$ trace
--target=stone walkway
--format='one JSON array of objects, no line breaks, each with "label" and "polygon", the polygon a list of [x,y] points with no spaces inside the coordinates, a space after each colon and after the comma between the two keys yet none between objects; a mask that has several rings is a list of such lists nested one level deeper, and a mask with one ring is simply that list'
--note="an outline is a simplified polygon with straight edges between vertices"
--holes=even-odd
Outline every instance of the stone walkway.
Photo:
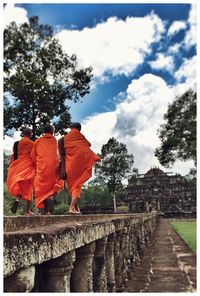
[{"label": "stone walkway", "polygon": [[134,270],[132,278],[128,280],[124,287],[123,292],[196,292],[196,256],[180,237],[177,234],[171,226],[168,220],[161,219],[152,237],[150,244],[145,250],[142,258]]}]

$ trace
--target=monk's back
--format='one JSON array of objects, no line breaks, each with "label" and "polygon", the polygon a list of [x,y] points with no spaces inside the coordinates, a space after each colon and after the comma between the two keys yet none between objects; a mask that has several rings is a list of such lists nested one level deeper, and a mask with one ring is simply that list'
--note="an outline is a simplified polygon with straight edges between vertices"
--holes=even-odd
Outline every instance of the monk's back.
[{"label": "monk's back", "polygon": [[31,151],[33,147],[34,143],[34,142],[29,139],[28,137],[26,137],[22,138],[19,142],[18,147],[18,159],[30,158],[31,160]]},{"label": "monk's back", "polygon": [[74,154],[78,153],[79,151],[83,153],[83,151],[88,150],[88,149],[90,146],[91,145],[83,135],[77,130],[74,129],[68,133],[64,138],[64,144],[66,151],[67,155]]},{"label": "monk's back", "polygon": [[49,163],[57,161],[57,154],[58,156],[57,147],[57,143],[55,137],[51,135],[46,135],[36,140],[35,146],[36,145],[37,162],[38,164],[42,162]]}]

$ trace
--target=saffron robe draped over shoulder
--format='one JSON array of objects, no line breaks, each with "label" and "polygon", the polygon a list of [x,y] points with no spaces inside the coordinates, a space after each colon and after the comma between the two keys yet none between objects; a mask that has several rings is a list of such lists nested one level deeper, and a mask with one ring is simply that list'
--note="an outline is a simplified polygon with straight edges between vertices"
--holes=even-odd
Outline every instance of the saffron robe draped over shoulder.
[{"label": "saffron robe draped over shoulder", "polygon": [[18,157],[17,159],[12,161],[9,167],[7,181],[7,187],[10,194],[16,197],[16,196],[20,194],[22,199],[32,201],[33,195],[33,184],[34,180],[35,172],[34,166],[31,157],[31,153],[34,143],[35,142],[31,141],[28,137],[24,137],[19,141],[18,148]]},{"label": "saffron robe draped over shoulder", "polygon": [[33,162],[35,163],[36,169],[36,174],[34,184],[35,189],[36,205],[37,208],[44,208],[44,202],[48,197],[53,195],[57,192],[64,187],[64,181],[59,179],[58,172],[58,166],[59,162],[58,155],[58,147],[56,138],[52,134],[47,133],[35,141],[33,149],[31,154]]},{"label": "saffron robe draped over shoulder", "polygon": [[92,175],[92,166],[98,161],[100,161],[100,157],[97,156],[90,148],[91,144],[87,140],[77,129],[73,129],[64,137],[65,155],[66,155],[65,164],[67,178],[66,182],[70,192],[71,198],[79,198],[82,190],[82,186]]}]

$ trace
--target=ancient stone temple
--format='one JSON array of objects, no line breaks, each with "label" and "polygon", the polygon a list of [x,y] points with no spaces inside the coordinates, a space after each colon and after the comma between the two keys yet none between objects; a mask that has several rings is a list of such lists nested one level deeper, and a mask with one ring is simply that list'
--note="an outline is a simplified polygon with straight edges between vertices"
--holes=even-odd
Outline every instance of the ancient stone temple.
[{"label": "ancient stone temple", "polygon": [[154,167],[149,170],[146,174],[141,174],[133,175],[129,180],[127,188],[127,194],[126,201],[129,205],[131,212],[142,212],[154,210],[160,211],[167,215],[196,214],[196,180],[194,179],[189,181],[179,174],[175,174],[167,172],[164,172],[158,168]]}]

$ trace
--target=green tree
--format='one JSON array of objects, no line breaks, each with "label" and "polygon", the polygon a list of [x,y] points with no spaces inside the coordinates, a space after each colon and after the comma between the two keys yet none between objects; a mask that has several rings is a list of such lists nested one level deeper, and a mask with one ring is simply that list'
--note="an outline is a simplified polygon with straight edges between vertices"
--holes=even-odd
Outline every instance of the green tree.
[{"label": "green tree", "polygon": [[14,21],[4,29],[4,69],[5,73],[4,84],[4,127],[5,133],[9,133],[10,129],[14,127],[18,129],[25,126],[33,127],[33,138],[40,135],[42,131],[42,126],[48,123],[53,123],[57,132],[58,130],[62,134],[66,132],[66,129],[69,125],[71,118],[67,104],[67,99],[75,102],[79,101],[85,94],[89,93],[92,68],[80,68],[78,64],[76,55],[69,56],[63,51],[62,47],[53,34],[52,26],[39,24],[39,17],[30,17],[29,22],[18,26]]},{"label": "green tree", "polygon": [[93,210],[97,210],[101,212],[102,213],[107,209],[111,207],[112,207],[112,197],[109,191],[108,190],[107,186],[101,185],[96,184],[91,181],[86,189],[86,187],[83,188],[83,189],[80,201],[80,207],[84,209],[88,209],[92,211]]},{"label": "green tree", "polygon": [[54,201],[55,202],[54,211],[54,215],[62,215],[67,213],[69,208],[70,199],[70,195],[68,190],[69,189],[65,187],[64,190],[59,191]]},{"label": "green tree", "polygon": [[10,155],[8,155],[8,154],[4,152],[4,159],[3,157],[4,163],[4,181],[5,183],[7,179],[8,169],[10,162]]},{"label": "green tree", "polygon": [[196,166],[196,92],[190,90],[175,99],[173,103],[169,105],[167,113],[164,116],[166,123],[162,125],[158,131],[158,134],[161,141],[161,146],[155,150],[155,154],[162,166],[169,167],[178,159],[182,161],[193,160]]},{"label": "green tree", "polygon": [[[4,215],[7,216],[15,216],[24,215],[25,210],[26,206],[26,202],[25,200],[21,200],[19,204],[18,209],[16,214],[13,214],[11,211],[11,207],[15,199],[13,196],[12,197],[8,191],[6,184],[4,182],[4,194],[3,207]],[[35,212],[35,203],[34,200],[31,206],[31,211]]]},{"label": "green tree", "polygon": [[188,174],[186,175],[185,176],[186,180],[192,181],[196,180],[197,175],[197,171],[196,168],[191,168]]},{"label": "green tree", "polygon": [[126,145],[117,141],[114,137],[113,137],[108,140],[107,144],[103,145],[101,150],[101,154],[98,155],[101,157],[101,162],[95,166],[95,175],[97,181],[106,183],[109,191],[112,194],[113,198],[114,212],[116,212],[116,194],[117,186],[119,186],[124,178],[126,178],[132,169],[132,166],[134,162],[134,158],[132,154],[128,154],[128,151]]}]

